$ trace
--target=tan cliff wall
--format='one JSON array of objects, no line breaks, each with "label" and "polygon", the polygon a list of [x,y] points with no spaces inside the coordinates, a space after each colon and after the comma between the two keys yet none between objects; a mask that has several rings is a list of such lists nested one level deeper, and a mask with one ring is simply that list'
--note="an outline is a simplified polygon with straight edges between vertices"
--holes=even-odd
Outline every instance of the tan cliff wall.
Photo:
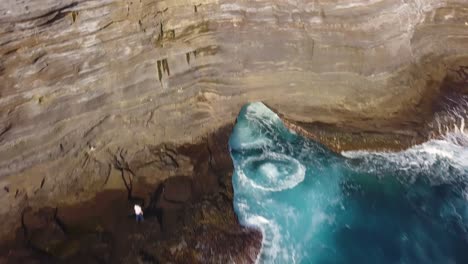
[{"label": "tan cliff wall", "polygon": [[[124,188],[114,161],[122,152],[131,165],[153,159],[154,155],[145,155],[147,147],[167,143],[196,143],[204,135],[234,121],[241,106],[247,102],[262,100],[288,118],[302,122],[346,123],[367,129],[390,129],[395,122],[404,130],[422,120],[430,111],[431,101],[445,76],[468,62],[468,3],[464,0],[377,0],[291,1],[177,0],[27,1],[8,0],[0,2],[0,188],[0,213],[5,225],[18,226],[19,213],[25,206],[54,205],[85,199],[97,191],[108,188]],[[193,169],[188,158],[176,157],[181,166],[175,170],[138,167],[136,176],[151,184],[174,175],[190,175]]]}]

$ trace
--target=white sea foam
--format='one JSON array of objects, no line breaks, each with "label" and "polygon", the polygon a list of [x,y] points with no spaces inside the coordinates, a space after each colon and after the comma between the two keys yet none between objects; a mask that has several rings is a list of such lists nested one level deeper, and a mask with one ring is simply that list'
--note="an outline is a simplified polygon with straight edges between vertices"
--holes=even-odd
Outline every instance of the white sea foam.
[{"label": "white sea foam", "polygon": [[261,165],[259,169],[264,175],[271,179],[275,179],[279,177],[277,176],[280,176],[280,173],[277,167],[272,163],[266,163],[262,165]]},{"label": "white sea foam", "polygon": [[234,134],[233,135],[234,141],[231,143],[233,148],[240,149],[265,148],[265,147],[273,144],[271,137],[275,135],[275,129],[279,122],[281,122],[280,118],[273,112],[263,104],[259,102],[249,104],[246,109],[245,117],[247,121],[236,125]]},{"label": "white sea foam", "polygon": [[260,229],[262,236],[262,245],[260,251],[260,253],[257,257],[256,263],[259,263],[262,258],[273,259],[271,260],[277,259],[280,257],[284,258],[286,256],[281,256],[282,251],[281,246],[282,236],[281,238],[280,227],[276,223],[261,216],[255,215],[246,218],[246,225],[252,227]]},{"label": "white sea foam", "polygon": [[257,129],[264,130],[267,132],[272,133],[275,129],[280,122],[281,124],[281,120],[278,115],[271,110],[262,103],[261,102],[257,102],[251,104],[247,107],[245,116],[248,121],[255,126],[257,126]]},{"label": "white sea foam", "polygon": [[[243,224],[249,227],[260,230],[262,234],[262,242],[260,252],[257,256],[256,263],[260,262],[262,258],[269,258],[273,259],[277,258],[281,250],[280,242],[282,241],[281,236],[280,227],[274,222],[262,216],[255,214],[251,212],[246,200],[242,199],[237,199],[236,202],[237,208],[240,212],[243,217]],[[264,201],[267,203],[272,201]]]},{"label": "white sea foam", "polygon": [[271,144],[272,144],[272,140],[263,135],[259,132],[255,133],[252,131],[258,131],[258,129],[253,129],[249,127],[249,124],[245,124],[241,125],[236,125],[235,132],[232,137],[233,139],[230,143],[232,148],[241,149],[263,148]]},{"label": "white sea foam", "polygon": [[359,170],[364,170],[370,172],[395,171],[407,171],[409,182],[413,182],[416,178],[419,172],[426,173],[429,181],[433,184],[447,183],[456,180],[468,180],[468,143],[468,138],[467,134],[461,133],[449,133],[441,139],[434,139],[400,152],[379,152],[357,151],[350,151],[342,152],[343,156],[348,158],[360,160]]},{"label": "white sea foam", "polygon": [[342,152],[342,155],[348,158],[362,158],[370,155],[399,159],[404,163],[409,160],[411,160],[417,163],[432,163],[441,158],[446,158],[451,160],[455,164],[466,166],[468,165],[468,146],[462,145],[450,138],[457,138],[457,141],[468,140],[468,138],[465,134],[463,139],[460,135],[449,134],[442,139],[434,139],[400,152],[383,152],[361,151],[346,151]]},{"label": "white sea foam", "polygon": [[270,120],[274,121],[279,120],[280,120],[279,116],[276,114],[270,109],[260,102],[257,102],[249,104],[246,110],[246,115],[249,119]]},{"label": "white sea foam", "polygon": [[[313,171],[311,164],[320,163],[322,159],[317,159],[317,155],[311,155],[312,151],[317,151],[315,144],[305,142],[300,155],[294,155],[297,159],[281,153],[295,153],[292,149],[297,146],[289,146],[287,142],[277,142],[278,124],[279,117],[261,103],[254,103],[247,107],[245,116],[248,122],[243,123],[246,133],[239,144],[244,148],[255,148],[264,145],[263,154],[259,156],[244,158],[240,158],[235,165],[237,175],[236,184],[236,195],[242,196],[248,194],[249,199],[235,202],[242,218],[243,224],[257,228],[261,231],[263,236],[261,249],[256,262],[267,263],[292,263],[306,259],[313,259],[314,255],[308,256],[300,244],[293,244],[289,236],[289,226],[303,223],[302,213],[300,208],[296,216],[296,211],[287,208],[288,203],[283,204],[273,198],[276,194],[271,193],[293,188],[305,180],[306,166],[299,161],[303,162]],[[373,172],[388,171],[392,175],[400,170],[406,172],[400,174],[417,177],[419,173],[427,170],[428,177],[433,177],[435,182],[442,182],[453,179],[449,177],[467,177],[468,173],[468,135],[465,131],[464,118],[457,118],[458,125],[447,130],[444,137],[432,140],[400,152],[383,152],[349,151],[341,153],[351,161],[358,160],[353,169],[361,169]],[[307,204],[307,212],[312,212],[306,220],[310,226],[301,235],[306,249],[310,245],[309,241],[316,239],[327,239],[321,232],[328,227],[337,224],[340,216],[326,210],[325,205],[333,204],[345,210],[341,197],[332,197],[329,201],[320,196],[321,191],[327,194],[325,198],[333,194],[335,190],[326,188],[332,186],[337,188],[336,192],[340,193],[338,182],[330,184],[322,179],[317,191],[307,197],[307,201],[314,201]],[[468,202],[468,187],[465,187],[464,196]],[[330,165],[326,163],[327,171],[331,173]],[[268,151],[274,147],[275,152]],[[321,164],[316,164],[319,169]]]},{"label": "white sea foam", "polygon": [[270,139],[264,138],[260,138],[249,142],[242,142],[240,145],[242,149],[262,148],[263,148],[273,143],[272,142]]},{"label": "white sea foam", "polygon": [[322,228],[324,228],[324,224],[327,225],[332,225],[335,221],[335,215],[329,215],[324,212],[320,209],[316,209],[318,210],[312,214],[311,213],[310,225],[304,234],[304,236],[303,240],[306,241],[311,241],[313,237],[316,233],[318,231]]},{"label": "white sea foam", "polygon": [[[268,152],[258,157],[249,157],[236,168],[240,181],[258,189],[275,192],[293,188],[305,179],[306,167],[297,160],[286,155],[272,152]],[[294,171],[290,173],[287,173],[284,168],[278,168],[273,162],[267,162],[261,165],[258,173],[264,176],[266,183],[259,183],[245,174],[244,169],[248,168],[252,162],[267,161],[276,161],[281,162],[286,162],[292,165]]]},{"label": "white sea foam", "polygon": [[466,131],[465,120],[468,116],[468,97],[463,96],[455,100],[448,98],[446,99],[455,105],[451,108],[435,114],[435,119],[428,125],[439,139],[433,139],[419,145],[414,146],[404,151],[394,153],[388,152],[347,151],[341,153],[342,155],[349,158],[358,158],[371,159],[376,157],[387,159],[393,167],[397,162],[403,169],[416,166],[422,169],[431,169],[434,164],[439,163],[443,160],[453,166],[461,170],[468,170],[468,131]]}]

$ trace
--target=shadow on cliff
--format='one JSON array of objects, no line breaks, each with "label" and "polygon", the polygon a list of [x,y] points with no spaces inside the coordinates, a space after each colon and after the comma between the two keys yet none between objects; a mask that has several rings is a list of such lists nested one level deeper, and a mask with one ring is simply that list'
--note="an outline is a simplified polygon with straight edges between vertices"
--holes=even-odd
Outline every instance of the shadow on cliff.
[{"label": "shadow on cliff", "polygon": [[[171,147],[177,154],[189,157],[193,166],[192,177],[182,176],[171,177],[155,185],[147,184],[141,187],[141,181],[126,181],[124,190],[110,190],[97,193],[93,199],[76,205],[59,208],[25,209],[22,214],[22,228],[17,231],[17,239],[0,248],[0,263],[165,263],[169,261],[176,263],[208,263],[215,255],[217,260],[236,260],[240,263],[253,263],[261,245],[261,234],[257,231],[247,229],[240,226],[233,209],[232,199],[233,195],[231,177],[233,166],[227,147],[232,125],[221,128],[196,144]],[[123,158],[116,158],[113,165],[120,171],[125,182],[124,173],[135,174]],[[140,223],[136,223],[132,208],[135,203],[142,204],[145,220]]]}]

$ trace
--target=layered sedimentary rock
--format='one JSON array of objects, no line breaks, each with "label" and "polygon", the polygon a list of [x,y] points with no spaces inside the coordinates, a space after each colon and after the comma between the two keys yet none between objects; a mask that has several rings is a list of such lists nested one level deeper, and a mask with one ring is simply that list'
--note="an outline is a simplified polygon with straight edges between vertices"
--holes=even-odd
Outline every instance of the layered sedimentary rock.
[{"label": "layered sedimentary rock", "polygon": [[[351,0],[317,1],[151,0],[65,0],[29,1],[8,0],[0,2],[0,164],[0,215],[2,219],[0,234],[4,237],[21,224],[20,216],[24,208],[47,206],[55,207],[84,200],[103,190],[120,189],[135,193],[140,186],[154,185],[171,176],[185,176],[196,180],[193,159],[164,145],[168,143],[180,145],[201,142],[211,132],[233,122],[241,106],[248,101],[263,101],[289,119],[305,123],[317,122],[378,131],[397,131],[408,135],[411,127],[420,125],[430,116],[432,104],[443,81],[456,81],[467,73],[462,66],[468,65],[468,3],[464,0]],[[216,192],[217,178],[207,178],[214,184],[199,184],[199,195]]]}]

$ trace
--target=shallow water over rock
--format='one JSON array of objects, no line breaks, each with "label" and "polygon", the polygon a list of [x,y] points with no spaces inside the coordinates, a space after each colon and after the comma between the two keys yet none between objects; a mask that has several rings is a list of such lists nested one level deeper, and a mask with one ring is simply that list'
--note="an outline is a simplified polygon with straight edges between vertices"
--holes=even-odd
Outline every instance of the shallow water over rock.
[{"label": "shallow water over rock", "polygon": [[304,138],[287,129],[278,116],[261,103],[252,103],[242,108],[230,140],[230,149],[235,168],[233,179],[235,210],[242,224],[259,228],[263,234],[262,249],[257,260],[261,263],[468,263],[468,148],[464,143],[467,137],[462,130],[437,140],[432,140],[404,151],[394,153],[354,151],[337,154],[320,144]]}]

